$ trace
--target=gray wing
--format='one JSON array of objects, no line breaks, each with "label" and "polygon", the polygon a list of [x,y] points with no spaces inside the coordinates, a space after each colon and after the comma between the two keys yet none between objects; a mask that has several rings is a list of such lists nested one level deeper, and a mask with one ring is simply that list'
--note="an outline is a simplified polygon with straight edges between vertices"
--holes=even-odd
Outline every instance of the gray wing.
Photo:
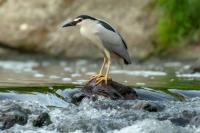
[{"label": "gray wing", "polygon": [[104,27],[105,28],[100,28],[100,31],[96,34],[100,37],[99,38],[102,42],[105,48],[111,52],[115,53],[116,54],[122,58],[123,59],[124,59],[125,64],[131,64],[131,60],[127,50],[127,46],[125,42],[119,33],[115,30],[115,32],[112,31],[107,29]]},{"label": "gray wing", "polygon": [[108,23],[101,20],[98,20],[98,23],[105,28],[106,28],[106,29],[118,34],[120,37],[123,43],[127,50],[127,45],[123,38],[122,37],[117,30],[110,25]]}]

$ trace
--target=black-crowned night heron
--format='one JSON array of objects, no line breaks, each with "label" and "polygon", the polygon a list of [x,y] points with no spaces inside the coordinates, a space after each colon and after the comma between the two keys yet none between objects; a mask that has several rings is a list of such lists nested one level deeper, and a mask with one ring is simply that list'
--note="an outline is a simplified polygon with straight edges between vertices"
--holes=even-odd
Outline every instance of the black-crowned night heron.
[{"label": "black-crowned night heron", "polygon": [[[111,26],[111,25],[106,22],[96,18],[86,15],[81,15],[77,17],[72,21],[68,22],[63,25],[63,27],[76,26],[80,26],[80,33],[87,38],[93,42],[99,49],[104,55],[104,61],[99,73],[91,78],[92,79],[97,79],[99,84],[101,81],[105,81],[107,84],[109,69],[110,69],[111,59],[111,55],[118,55],[116,56],[123,59],[125,64],[131,64],[131,60],[127,50],[127,46],[124,40],[117,30]],[[107,68],[105,76],[102,73],[104,69],[106,63],[107,64]]]}]

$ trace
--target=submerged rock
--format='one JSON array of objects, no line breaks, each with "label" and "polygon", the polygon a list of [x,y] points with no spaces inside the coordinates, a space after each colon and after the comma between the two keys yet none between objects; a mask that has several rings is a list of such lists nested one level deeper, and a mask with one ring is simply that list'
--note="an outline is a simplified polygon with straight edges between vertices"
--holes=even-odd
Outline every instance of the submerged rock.
[{"label": "submerged rock", "polygon": [[199,126],[200,124],[200,115],[193,117],[190,122],[190,125]]},{"label": "submerged rock", "polygon": [[82,99],[86,97],[89,98],[94,99],[94,100],[100,96],[114,100],[133,100],[137,98],[138,98],[138,96],[135,91],[131,88],[127,86],[121,84],[111,80],[110,78],[107,82],[107,84],[104,82],[100,82],[102,83],[97,84],[97,82],[94,78],[93,80],[89,81],[81,90],[80,92],[73,95],[72,98],[73,103],[77,103],[81,102]]},{"label": "submerged rock", "polygon": [[33,121],[33,126],[35,127],[39,127],[46,126],[52,123],[52,122],[48,113],[46,112],[42,113]]},{"label": "submerged rock", "polygon": [[28,120],[28,116],[29,112],[28,110],[24,109],[18,105],[11,105],[13,104],[6,106],[2,106],[2,109],[0,111],[0,129],[3,130],[8,129],[14,126],[15,124],[24,125],[26,124]]},{"label": "submerged rock", "polygon": [[169,120],[174,124],[178,126],[186,126],[190,121],[187,119],[180,117],[178,118],[171,118],[167,119]]},{"label": "submerged rock", "polygon": [[25,125],[26,125],[28,121],[29,117],[28,116],[32,114],[35,114],[39,116],[34,120],[33,121],[33,126],[35,127],[39,127],[46,126],[52,123],[52,122],[48,113],[44,112],[38,115],[38,113],[31,110],[27,109],[22,106],[17,104],[14,102],[9,102],[9,101],[1,105],[0,112],[0,130],[3,130],[8,129],[14,126],[16,125],[14,124]]},{"label": "submerged rock", "polygon": [[164,108],[165,107],[156,103],[150,102],[148,102],[145,101],[140,103],[134,108],[138,109],[142,109],[149,112],[158,112],[163,110]]},{"label": "submerged rock", "polygon": [[174,116],[165,116],[161,118],[158,118],[158,120],[164,121],[162,120],[167,120],[171,121],[174,125],[181,126],[183,127],[189,125],[187,124],[194,125],[199,125],[200,120],[200,118],[198,122],[198,118],[196,118],[197,113],[194,111],[185,110],[183,111],[179,114]]}]

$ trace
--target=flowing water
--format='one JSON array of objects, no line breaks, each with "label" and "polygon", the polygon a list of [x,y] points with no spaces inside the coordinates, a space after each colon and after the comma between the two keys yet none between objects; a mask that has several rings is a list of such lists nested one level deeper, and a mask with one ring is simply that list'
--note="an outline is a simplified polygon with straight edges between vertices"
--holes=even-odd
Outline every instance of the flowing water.
[{"label": "flowing water", "polygon": [[[42,133],[72,132],[77,133],[102,133],[106,132],[111,133],[200,133],[200,127],[189,124],[176,124],[176,122],[172,122],[172,119],[177,119],[188,114],[200,115],[200,73],[192,73],[190,69],[190,62],[160,61],[151,61],[141,64],[136,63],[132,65],[122,68],[116,65],[113,65],[110,72],[112,79],[135,89],[138,94],[142,99],[140,100],[129,100],[125,101],[121,100],[115,101],[101,98],[95,102],[88,99],[84,99],[79,106],[72,104],[70,96],[81,88],[90,76],[94,74],[100,67],[102,61],[72,60],[65,61],[63,60],[26,59],[16,60],[12,60],[0,60],[0,106],[3,108],[9,105],[18,105],[31,111],[30,118],[27,125],[23,126],[17,124],[11,128],[0,132],[23,133],[41,132]],[[40,128],[33,127],[31,123],[34,118],[41,112],[48,112],[53,123],[47,126]],[[139,105],[150,102],[161,108],[158,112],[150,112],[143,110],[139,107]]]}]

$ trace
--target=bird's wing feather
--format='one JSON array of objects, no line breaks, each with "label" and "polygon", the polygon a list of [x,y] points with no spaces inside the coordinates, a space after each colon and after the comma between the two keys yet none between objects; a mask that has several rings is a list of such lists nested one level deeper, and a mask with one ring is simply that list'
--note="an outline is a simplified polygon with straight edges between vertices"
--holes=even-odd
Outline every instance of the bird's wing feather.
[{"label": "bird's wing feather", "polygon": [[127,44],[126,43],[118,31],[108,23],[104,21],[100,20],[98,20],[98,23],[102,26],[108,30],[109,30],[117,34],[118,34],[121,39],[123,44],[124,44],[124,45],[127,50]]},{"label": "bird's wing feather", "polygon": [[127,45],[122,36],[118,33],[118,34],[120,37],[126,49],[128,49]]},{"label": "bird's wing feather", "polygon": [[105,22],[101,20],[98,20],[98,23],[102,25],[102,26],[108,30],[113,31],[111,32],[116,32],[116,31],[112,26]]},{"label": "bird's wing feather", "polygon": [[98,36],[105,48],[111,52],[112,52],[118,55],[126,61],[129,62],[131,62],[130,59],[127,49],[124,43],[124,41],[118,33],[119,32],[113,32],[109,30],[104,29],[106,28],[101,28],[100,27],[101,31],[97,33]]}]

